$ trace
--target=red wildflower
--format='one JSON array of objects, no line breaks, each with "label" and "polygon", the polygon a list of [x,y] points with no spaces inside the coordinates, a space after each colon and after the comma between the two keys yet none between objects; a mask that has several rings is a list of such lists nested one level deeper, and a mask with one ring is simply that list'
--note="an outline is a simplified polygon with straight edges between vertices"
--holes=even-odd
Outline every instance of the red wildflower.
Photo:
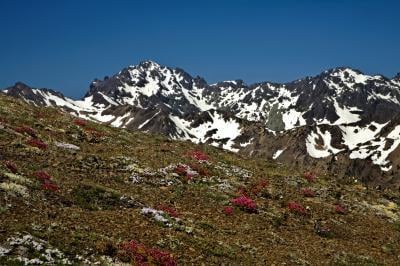
[{"label": "red wildflower", "polygon": [[42,184],[41,188],[45,190],[54,191],[54,192],[59,190],[59,187],[57,185],[47,181],[46,181]]},{"label": "red wildflower", "polygon": [[335,204],[335,212],[339,214],[346,214],[347,212],[346,208],[339,203]]},{"label": "red wildflower", "polygon": [[310,182],[315,182],[316,180],[316,175],[309,171],[304,172],[304,175],[303,175],[306,180]]},{"label": "red wildflower", "polygon": [[37,136],[35,131],[30,127],[24,126],[19,127],[15,128],[15,131],[22,134],[26,134],[25,133],[34,138],[36,138],[36,136]]},{"label": "red wildflower", "polygon": [[46,172],[42,170],[41,171],[37,171],[35,174],[38,179],[43,182],[47,182],[51,180],[52,178],[53,177]]},{"label": "red wildflower", "polygon": [[133,240],[128,242],[122,243],[120,247],[121,247],[122,251],[126,253],[131,260],[135,265],[146,265],[153,264],[165,266],[173,266],[178,265],[172,254],[158,249],[146,247],[144,244],[137,243],[137,242]]},{"label": "red wildflower", "polygon": [[160,204],[157,209],[158,209],[163,211],[172,217],[176,217],[175,218],[179,217],[179,215],[175,208],[166,206],[167,205],[161,204]]},{"label": "red wildflower", "polygon": [[229,216],[233,215],[233,209],[234,211],[233,207],[227,206],[225,206],[224,209],[224,213]]},{"label": "red wildflower", "polygon": [[18,171],[16,164],[11,161],[7,161],[6,160],[5,165],[12,173],[16,174]]},{"label": "red wildflower", "polygon": [[299,214],[306,214],[306,210],[305,209],[300,203],[294,202],[289,202],[288,206],[289,210],[295,212]]},{"label": "red wildflower", "polygon": [[304,197],[315,197],[315,192],[309,188],[303,188],[301,192],[302,193]]},{"label": "red wildflower", "polygon": [[250,198],[244,195],[243,195],[241,196],[240,196],[231,200],[231,203],[234,204],[234,205],[242,208],[249,212],[257,212],[257,206],[255,202]]},{"label": "red wildflower", "polygon": [[75,119],[73,122],[74,124],[79,126],[83,127],[87,126],[87,121],[86,121],[82,119]]},{"label": "red wildflower", "polygon": [[106,135],[105,133],[98,130],[94,128],[88,127],[86,127],[85,130],[86,133],[90,134],[96,138],[99,139],[105,136]]},{"label": "red wildflower", "polygon": [[256,195],[260,193],[263,189],[267,187],[269,183],[268,182],[267,180],[263,179],[261,180],[260,180],[253,186],[251,192],[252,190],[252,193]]},{"label": "red wildflower", "polygon": [[43,150],[47,149],[48,145],[42,141],[41,140],[34,138],[32,138],[27,141],[27,144],[31,146],[36,147]]},{"label": "red wildflower", "polygon": [[211,174],[209,170],[196,163],[192,163],[191,165],[190,163],[190,168],[195,171],[201,176],[210,176]]},{"label": "red wildflower", "polygon": [[198,150],[193,150],[195,151],[190,151],[188,152],[188,156],[200,162],[208,161],[209,159],[208,155],[203,152]]},{"label": "red wildflower", "polygon": [[188,167],[185,165],[179,165],[175,168],[174,172],[181,176],[185,176],[187,173]]}]

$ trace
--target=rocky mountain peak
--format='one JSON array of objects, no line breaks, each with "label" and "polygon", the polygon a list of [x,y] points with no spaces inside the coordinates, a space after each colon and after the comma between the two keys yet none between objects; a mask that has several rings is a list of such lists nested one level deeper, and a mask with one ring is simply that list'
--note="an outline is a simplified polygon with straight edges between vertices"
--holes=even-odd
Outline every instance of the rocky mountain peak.
[{"label": "rocky mountain peak", "polygon": [[254,156],[266,157],[291,163],[299,160],[306,165],[331,158],[341,156],[351,169],[346,174],[359,173],[362,164],[354,166],[354,160],[366,160],[378,175],[387,174],[393,169],[400,168],[400,162],[395,155],[400,144],[400,129],[395,122],[400,113],[400,81],[391,80],[379,75],[367,75],[356,69],[345,67],[332,68],[318,75],[286,83],[262,82],[248,85],[242,80],[223,81],[210,85],[202,78],[198,76],[193,77],[182,69],[166,67],[152,61],[144,61],[135,66],[128,66],[112,76],[91,82],[88,92],[82,100],[76,101],[66,98],[62,94],[46,89],[34,89],[24,84],[17,84],[5,91],[10,95],[24,99],[37,105],[56,106],[79,117],[108,124],[112,126],[166,135],[170,138],[188,140],[197,143],[205,143],[232,151]]}]

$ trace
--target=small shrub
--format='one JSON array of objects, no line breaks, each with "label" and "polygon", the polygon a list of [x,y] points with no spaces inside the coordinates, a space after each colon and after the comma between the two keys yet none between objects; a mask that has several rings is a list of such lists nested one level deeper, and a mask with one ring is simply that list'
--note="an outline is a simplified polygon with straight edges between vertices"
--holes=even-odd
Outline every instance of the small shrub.
[{"label": "small shrub", "polygon": [[31,146],[36,147],[43,150],[47,149],[48,145],[42,141],[38,139],[34,138],[32,138],[28,140],[27,144]]},{"label": "small shrub", "polygon": [[309,182],[315,182],[316,180],[316,175],[309,171],[305,171],[303,175],[305,179]]},{"label": "small shrub", "polygon": [[11,172],[15,174],[18,173],[18,169],[16,165],[16,164],[11,161],[6,161],[4,164]]},{"label": "small shrub", "polygon": [[82,127],[86,127],[87,125],[87,121],[86,121],[82,119],[76,119],[72,122],[76,125]]},{"label": "small shrub", "polygon": [[55,192],[59,190],[59,187],[57,185],[50,182],[46,182],[42,184],[41,187],[44,190],[52,191]]},{"label": "small shrub", "polygon": [[91,210],[96,210],[105,208],[106,209],[110,209],[121,204],[121,195],[117,192],[113,190],[97,185],[82,184],[73,190],[72,192],[74,196],[76,204],[83,208]]},{"label": "small shrub", "polygon": [[268,182],[267,180],[263,179],[259,180],[255,185],[254,184],[251,190],[253,194],[257,195],[267,187],[269,183]]},{"label": "small shrub", "polygon": [[172,217],[176,218],[180,216],[179,215],[175,208],[171,207],[168,206],[164,204],[160,204],[157,209],[164,211],[166,213]]},{"label": "small shrub", "polygon": [[231,200],[231,202],[232,204],[241,208],[251,213],[253,213],[257,212],[257,206],[255,202],[250,198],[244,195],[243,195],[241,196],[240,196]]},{"label": "small shrub", "polygon": [[294,202],[289,202],[288,205],[289,210],[296,213],[304,215],[305,213],[306,215],[306,210],[300,203]]},{"label": "small shrub", "polygon": [[131,262],[137,265],[155,265],[170,266],[174,266],[178,264],[172,254],[155,248],[149,248],[144,245],[137,242],[133,240],[130,241],[122,243],[120,246],[120,254],[126,261],[126,258]]},{"label": "small shrub", "polygon": [[224,209],[224,213],[229,216],[233,215],[233,211],[234,211],[233,207],[227,206],[225,206]]},{"label": "small shrub", "polygon": [[334,209],[336,213],[341,214],[346,214],[347,212],[346,208],[339,203],[337,203],[336,205],[335,203]]},{"label": "small shrub", "polygon": [[395,230],[398,230],[396,231],[400,232],[400,221],[396,221],[398,222],[395,222],[394,226]]},{"label": "small shrub", "polygon": [[237,194],[241,196],[246,196],[247,198],[250,194],[247,188],[243,186],[239,186],[236,193]]},{"label": "small shrub", "polygon": [[27,197],[29,196],[27,188],[25,186],[11,182],[2,182],[4,183],[0,183],[0,189],[1,189],[11,194],[23,196],[21,197]]},{"label": "small shrub", "polygon": [[88,136],[88,140],[94,142],[96,142],[104,138],[106,135],[105,133],[98,130],[94,128],[87,127],[86,126],[85,131]]},{"label": "small shrub", "polygon": [[45,171],[42,170],[40,171],[35,172],[35,176],[41,181],[42,185],[41,184],[41,189],[55,192],[59,190],[59,187],[55,184],[52,181],[52,176]]},{"label": "small shrub", "polygon": [[197,172],[200,176],[209,176],[211,175],[210,171],[206,168],[196,163],[192,163],[191,165],[190,163],[190,167],[193,171]]},{"label": "small shrub", "polygon": [[27,134],[32,137],[35,138],[37,137],[37,135],[35,131],[30,127],[24,126],[20,126],[22,127],[18,127],[14,129],[17,132],[23,134]]},{"label": "small shrub", "polygon": [[331,238],[335,235],[334,234],[330,228],[322,225],[320,220],[317,220],[314,225],[314,230],[316,234],[322,237]]},{"label": "small shrub", "polygon": [[51,180],[52,178],[52,176],[50,175],[45,171],[42,170],[40,171],[35,172],[35,176],[42,182],[47,182]]},{"label": "small shrub", "polygon": [[193,150],[195,151],[189,151],[188,154],[189,157],[196,160],[200,162],[204,162],[209,161],[209,156],[203,152],[198,150]]},{"label": "small shrub", "polygon": [[183,164],[179,164],[174,170],[174,172],[178,174],[179,176],[184,177],[189,181],[191,181],[195,175],[197,175],[199,174],[195,171],[191,169],[192,168],[188,166]]},{"label": "small shrub", "polygon": [[316,193],[312,190],[309,188],[303,188],[301,191],[302,195],[305,197],[315,197]]}]

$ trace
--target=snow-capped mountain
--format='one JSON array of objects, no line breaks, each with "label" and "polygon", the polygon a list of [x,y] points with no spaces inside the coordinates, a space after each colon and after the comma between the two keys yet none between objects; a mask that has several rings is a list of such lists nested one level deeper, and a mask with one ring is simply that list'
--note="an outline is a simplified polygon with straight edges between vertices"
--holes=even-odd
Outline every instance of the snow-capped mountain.
[{"label": "snow-capped mountain", "polygon": [[241,80],[219,82],[210,85],[200,77],[193,77],[182,69],[165,67],[151,61],[145,61],[138,65],[125,68],[118,73],[102,80],[94,80],[84,98],[76,101],[66,97],[56,91],[45,89],[33,89],[19,82],[3,92],[41,106],[55,106],[80,117],[130,129],[163,134],[172,138],[190,140],[197,143],[206,143],[236,152],[273,159],[302,167],[315,167],[320,170],[333,171],[339,175],[355,175],[367,178],[393,178],[399,175],[400,159],[398,159],[400,139],[400,74],[391,79],[378,75],[371,76],[350,68],[337,68],[326,71],[318,75],[283,84],[268,82],[247,85]]}]

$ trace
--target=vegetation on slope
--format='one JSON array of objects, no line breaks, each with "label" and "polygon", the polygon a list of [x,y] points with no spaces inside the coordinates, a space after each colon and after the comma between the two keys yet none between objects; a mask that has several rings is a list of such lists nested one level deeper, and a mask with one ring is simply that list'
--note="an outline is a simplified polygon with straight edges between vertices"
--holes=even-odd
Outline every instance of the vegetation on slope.
[{"label": "vegetation on slope", "polygon": [[188,142],[170,140],[163,137],[114,128],[78,119],[52,108],[39,108],[0,94],[0,264],[13,265],[45,262],[52,264],[131,263],[139,265],[226,264],[262,265],[276,263],[307,265],[331,264],[336,265],[396,265],[400,259],[399,193],[394,191],[376,191],[368,189],[354,179],[337,181],[327,176],[316,176],[311,172],[303,173],[264,160],[250,159],[212,147],[195,145]]}]

